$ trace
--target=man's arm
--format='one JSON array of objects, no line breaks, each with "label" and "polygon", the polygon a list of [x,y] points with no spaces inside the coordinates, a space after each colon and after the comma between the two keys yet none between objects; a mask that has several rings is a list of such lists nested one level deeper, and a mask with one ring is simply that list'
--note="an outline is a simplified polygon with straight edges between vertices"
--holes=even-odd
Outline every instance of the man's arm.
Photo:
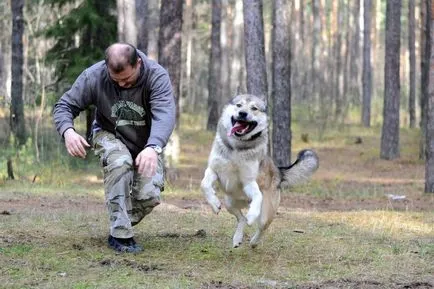
[{"label": "man's arm", "polygon": [[66,130],[70,128],[74,128],[73,120],[78,116],[80,112],[87,108],[91,104],[91,100],[90,85],[86,69],[77,79],[69,90],[63,94],[59,101],[55,105],[53,111],[53,116],[55,125],[57,130],[59,134],[63,137]]},{"label": "man's arm", "polygon": [[53,115],[56,128],[60,135],[65,138],[65,145],[69,154],[72,156],[85,158],[86,154],[86,149],[84,148],[90,146],[84,138],[75,132],[73,121],[79,114],[83,110],[91,103],[91,98],[89,80],[88,80],[86,71],[84,71],[77,79],[72,86],[60,99],[54,106]]},{"label": "man's arm", "polygon": [[151,80],[150,99],[150,106],[152,121],[150,134],[147,145],[157,145],[163,148],[165,147],[175,126],[176,116],[176,112],[175,101],[171,84],[168,73],[163,69],[163,72],[158,74],[155,78]]}]

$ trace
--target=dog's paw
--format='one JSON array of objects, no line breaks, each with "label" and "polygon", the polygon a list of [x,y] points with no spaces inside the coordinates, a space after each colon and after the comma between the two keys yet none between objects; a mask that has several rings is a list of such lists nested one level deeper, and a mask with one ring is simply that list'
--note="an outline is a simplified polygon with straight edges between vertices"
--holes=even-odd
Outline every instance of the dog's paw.
[{"label": "dog's paw", "polygon": [[215,214],[218,214],[220,212],[221,208],[221,203],[219,199],[214,195],[207,197],[207,200],[209,204],[213,210]]}]

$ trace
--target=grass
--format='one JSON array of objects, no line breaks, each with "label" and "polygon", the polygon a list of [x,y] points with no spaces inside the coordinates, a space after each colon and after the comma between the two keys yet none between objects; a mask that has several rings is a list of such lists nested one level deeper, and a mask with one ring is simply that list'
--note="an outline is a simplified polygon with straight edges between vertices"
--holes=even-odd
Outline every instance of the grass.
[{"label": "grass", "polygon": [[[348,125],[344,130],[329,130],[320,142],[312,132],[308,145],[300,140],[301,127],[294,127],[293,144],[294,153],[305,147],[313,147],[320,156],[320,168],[309,183],[284,192],[279,213],[264,237],[263,243],[255,249],[249,248],[247,243],[236,249],[231,248],[235,219],[225,210],[215,216],[205,202],[198,188],[214,134],[202,130],[194,118],[186,118],[181,132],[182,154],[178,177],[167,184],[162,203],[135,228],[136,239],[144,248],[144,252],[136,255],[118,254],[107,247],[107,220],[101,176],[97,161],[90,159],[88,163],[75,161],[62,157],[49,166],[41,164],[36,170],[22,169],[18,180],[0,182],[0,288],[262,288],[434,288],[434,197],[423,193],[423,164],[414,157],[417,153],[417,132],[403,130],[401,136],[403,149],[401,159],[387,162],[379,160],[379,128],[362,129]],[[394,202],[386,198],[389,193],[406,195],[406,201]],[[357,136],[362,137],[364,143],[356,145],[352,140]],[[39,173],[36,182],[31,182],[35,170]],[[253,235],[253,228],[247,228],[247,236]]]}]

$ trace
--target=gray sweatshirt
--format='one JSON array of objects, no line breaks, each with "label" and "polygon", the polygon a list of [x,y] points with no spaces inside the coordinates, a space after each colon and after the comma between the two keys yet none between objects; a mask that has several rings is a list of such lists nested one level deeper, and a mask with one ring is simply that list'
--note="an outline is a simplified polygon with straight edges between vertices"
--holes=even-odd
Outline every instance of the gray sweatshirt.
[{"label": "gray sweatshirt", "polygon": [[138,51],[143,64],[136,84],[132,87],[124,89],[118,86],[110,77],[105,62],[101,61],[83,71],[71,87],[60,99],[55,105],[53,111],[55,126],[61,137],[67,129],[74,128],[73,120],[90,105],[96,105],[96,114],[92,129],[94,133],[102,129],[115,134],[128,148],[134,159],[147,145],[157,145],[162,147],[166,145],[175,125],[175,103],[170,80],[167,71],[156,62],[147,58],[144,53]]}]

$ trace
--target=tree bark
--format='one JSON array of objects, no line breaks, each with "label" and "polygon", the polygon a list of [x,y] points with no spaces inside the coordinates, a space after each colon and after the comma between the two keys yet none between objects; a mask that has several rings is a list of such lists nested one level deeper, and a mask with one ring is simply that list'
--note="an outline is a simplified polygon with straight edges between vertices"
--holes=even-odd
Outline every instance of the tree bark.
[{"label": "tree bark", "polygon": [[148,6],[148,0],[135,0],[136,14],[137,39],[137,48],[147,54],[148,46],[148,21],[149,17]]},{"label": "tree bark", "polygon": [[351,47],[350,54],[350,95],[352,98],[352,102],[356,104],[360,104],[360,60],[359,62],[360,56],[360,27],[359,23],[360,15],[360,0],[355,0],[352,13],[352,17],[353,21],[352,22],[354,29],[352,35]]},{"label": "tree bark", "polygon": [[181,0],[161,0],[160,19],[160,25],[158,46],[159,50],[158,54],[159,56],[159,62],[169,73],[176,102],[176,115],[177,125],[179,122],[179,103],[180,91],[181,69],[181,46],[182,44],[181,40],[182,30],[182,23],[183,1]]},{"label": "tree bark", "polygon": [[434,12],[434,4],[431,0],[428,7],[431,9],[430,22],[430,31],[431,35],[430,44],[430,49],[426,53],[430,55],[429,85],[429,92],[426,104],[427,106],[426,114],[427,118],[426,135],[426,151],[425,174],[425,193],[434,193]]},{"label": "tree bark", "polygon": [[364,0],[364,26],[363,37],[364,35],[363,44],[363,73],[362,77],[363,89],[362,119],[362,123],[364,127],[370,127],[371,123],[371,107],[372,85],[372,76],[371,53],[371,17],[372,5],[371,0]]},{"label": "tree bark", "polygon": [[244,24],[245,56],[246,61],[247,79],[247,92],[262,98],[268,103],[268,90],[264,40],[264,29],[262,9],[263,7],[261,0],[243,0]]},{"label": "tree bark", "polygon": [[221,46],[220,39],[222,2],[221,0],[212,0],[212,17],[211,40],[211,51],[209,65],[208,92],[208,113],[207,130],[211,131],[215,131],[217,127],[218,119],[220,115],[220,111],[219,111],[221,100],[222,87],[221,78]]},{"label": "tree bark", "polygon": [[12,99],[10,113],[10,124],[12,133],[15,135],[17,144],[22,145],[26,143],[26,137],[23,97],[23,43],[24,25],[23,12],[24,0],[14,0],[11,7],[12,11],[12,92]]},{"label": "tree bark", "polygon": [[273,111],[272,116],[273,123],[272,138],[272,154],[277,166],[282,167],[286,167],[290,165],[291,157],[291,87],[290,83],[291,71],[290,63],[291,63],[290,49],[289,6],[289,0],[273,0],[273,18],[272,41],[272,101],[273,99],[272,108]]},{"label": "tree bark", "polygon": [[408,21],[408,34],[409,56],[409,108],[408,106],[409,112],[409,127],[414,128],[416,124],[415,106],[416,84],[416,68],[415,45],[415,1],[408,1],[409,8]]},{"label": "tree bark", "polygon": [[136,17],[136,13],[135,11],[136,7],[135,0],[117,0],[118,22],[118,40],[121,42],[126,42],[131,44],[135,46],[137,45],[137,36]]},{"label": "tree bark", "polygon": [[400,156],[399,145],[399,128],[400,90],[400,79],[399,75],[400,69],[400,38],[401,24],[400,20],[401,12],[401,0],[388,0],[387,3],[386,18],[385,71],[385,89],[383,115],[383,123],[381,141],[381,145],[380,158],[389,160],[397,158]]},{"label": "tree bark", "polygon": [[431,49],[431,14],[432,16],[431,6],[432,0],[421,1],[421,20],[422,24],[421,41],[421,89],[420,100],[421,120],[420,122],[421,134],[419,150],[419,159],[425,159],[426,155],[426,140],[427,118],[427,106],[429,81],[430,61],[431,56],[429,52]]},{"label": "tree bark", "polygon": [[147,50],[149,58],[156,60],[158,59],[158,54],[159,22],[160,24],[159,15],[159,9],[158,0],[148,0],[148,16],[149,18],[147,23],[148,37],[148,45]]},{"label": "tree bark", "polygon": [[233,23],[232,47],[233,55],[232,59],[231,76],[231,87],[230,89],[232,93],[237,94],[241,92],[245,92],[245,65],[244,49],[243,36],[243,5],[242,0],[235,0],[235,12]]}]

